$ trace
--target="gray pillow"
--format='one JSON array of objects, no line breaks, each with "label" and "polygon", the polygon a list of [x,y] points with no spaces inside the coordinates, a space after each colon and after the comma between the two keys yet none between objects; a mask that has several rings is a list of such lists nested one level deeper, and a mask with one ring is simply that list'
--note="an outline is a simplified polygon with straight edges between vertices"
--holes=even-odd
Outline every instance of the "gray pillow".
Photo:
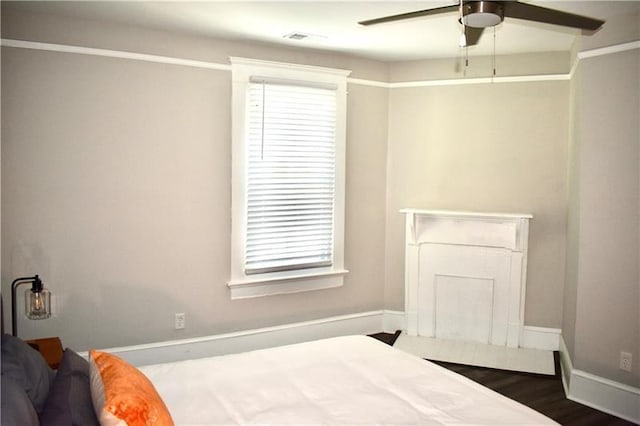
[{"label": "gray pillow", "polygon": [[43,411],[40,416],[40,426],[99,426],[91,400],[89,362],[68,348],[64,351],[61,363],[56,375]]},{"label": "gray pillow", "polygon": [[39,423],[37,414],[30,400],[22,386],[10,377],[2,375],[1,384],[1,401],[0,424],[8,426],[38,426]]},{"label": "gray pillow", "polygon": [[50,386],[55,375],[53,371],[47,364],[45,360],[41,354],[19,338],[3,333],[1,341],[1,370],[3,383],[6,378],[10,378],[14,381],[25,391],[37,413],[42,411],[49,392]]}]

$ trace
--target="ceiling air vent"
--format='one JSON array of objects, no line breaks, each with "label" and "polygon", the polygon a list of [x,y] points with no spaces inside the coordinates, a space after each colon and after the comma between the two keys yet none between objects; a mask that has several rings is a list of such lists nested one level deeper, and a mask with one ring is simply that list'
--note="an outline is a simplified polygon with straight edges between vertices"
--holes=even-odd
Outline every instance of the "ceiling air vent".
[{"label": "ceiling air vent", "polygon": [[310,35],[302,33],[296,32],[292,32],[294,33],[290,33],[283,36],[285,38],[293,40],[302,40],[307,38],[311,36]]}]

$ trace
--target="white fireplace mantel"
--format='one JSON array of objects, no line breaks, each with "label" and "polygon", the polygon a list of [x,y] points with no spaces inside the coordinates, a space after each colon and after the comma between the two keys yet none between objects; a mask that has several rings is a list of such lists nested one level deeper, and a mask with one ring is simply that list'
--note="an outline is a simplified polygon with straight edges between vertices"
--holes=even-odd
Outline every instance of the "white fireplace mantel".
[{"label": "white fireplace mantel", "polygon": [[518,348],[524,321],[524,301],[526,286],[526,271],[529,221],[533,216],[528,214],[479,213],[475,212],[437,210],[402,209],[406,216],[405,279],[405,299],[408,334],[448,339],[464,340]]}]

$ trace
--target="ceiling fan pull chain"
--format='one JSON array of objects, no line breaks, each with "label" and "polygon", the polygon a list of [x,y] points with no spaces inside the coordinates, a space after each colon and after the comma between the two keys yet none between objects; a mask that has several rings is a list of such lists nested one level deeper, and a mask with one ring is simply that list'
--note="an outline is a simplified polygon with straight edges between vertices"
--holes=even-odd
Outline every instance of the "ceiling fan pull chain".
[{"label": "ceiling fan pull chain", "polygon": [[496,75],[496,28],[494,25],[493,30],[493,56],[492,60],[493,72],[493,77],[497,76]]},{"label": "ceiling fan pull chain", "polygon": [[465,64],[463,72],[463,76],[466,77],[467,75],[467,71],[469,63],[468,54],[468,45],[466,37],[466,26],[464,20],[463,9],[464,5],[464,1],[460,0],[459,8],[460,22],[462,26],[462,31],[460,40],[459,45],[464,48],[465,56]]},{"label": "ceiling fan pull chain", "polygon": [[465,49],[465,66],[464,75],[466,78],[467,70],[469,65],[468,46],[466,46]]},{"label": "ceiling fan pull chain", "polygon": [[459,42],[459,46],[462,47],[467,47],[466,30],[463,13],[463,0],[460,0],[459,14],[460,18],[460,22],[462,26],[462,30]]}]

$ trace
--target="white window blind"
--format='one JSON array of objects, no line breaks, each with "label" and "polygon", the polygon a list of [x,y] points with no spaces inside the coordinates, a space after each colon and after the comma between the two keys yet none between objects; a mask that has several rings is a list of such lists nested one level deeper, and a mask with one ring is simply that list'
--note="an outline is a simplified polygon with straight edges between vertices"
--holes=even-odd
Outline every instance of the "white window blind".
[{"label": "white window blind", "polygon": [[336,177],[336,92],[334,88],[308,86],[262,79],[253,79],[249,84],[247,167],[247,226],[245,250],[245,275],[331,266],[333,258],[333,239]]}]

